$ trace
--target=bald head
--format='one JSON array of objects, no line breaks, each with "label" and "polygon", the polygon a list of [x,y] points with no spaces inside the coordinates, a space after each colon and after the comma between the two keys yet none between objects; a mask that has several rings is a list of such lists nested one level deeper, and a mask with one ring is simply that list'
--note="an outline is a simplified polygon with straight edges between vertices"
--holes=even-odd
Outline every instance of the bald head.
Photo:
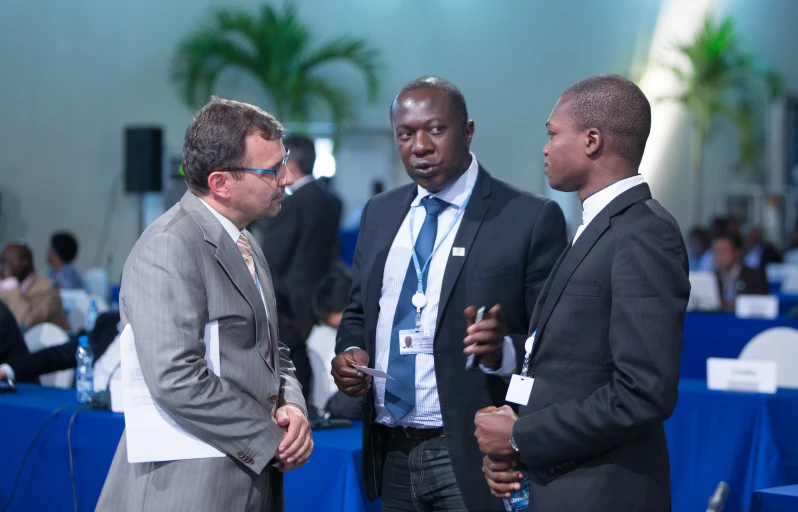
[{"label": "bald head", "polygon": [[24,245],[12,242],[7,244],[0,256],[0,265],[3,271],[3,277],[15,277],[21,281],[28,277],[34,271],[32,254],[29,248]]},{"label": "bald head", "polygon": [[578,82],[565,91],[560,100],[567,103],[569,113],[580,131],[592,128],[598,129],[608,141],[611,149],[619,156],[627,160],[635,167],[639,166],[651,128],[651,107],[646,97],[636,84],[622,76],[614,74],[600,74],[589,77]]}]

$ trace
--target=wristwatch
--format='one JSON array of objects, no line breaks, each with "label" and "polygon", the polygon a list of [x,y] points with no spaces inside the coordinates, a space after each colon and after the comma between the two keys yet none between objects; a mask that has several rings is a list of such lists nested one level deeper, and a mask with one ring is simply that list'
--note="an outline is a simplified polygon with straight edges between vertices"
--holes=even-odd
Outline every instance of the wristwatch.
[{"label": "wristwatch", "polygon": [[511,446],[516,453],[520,453],[520,451],[516,444],[515,440],[513,435],[512,434],[509,440]]}]

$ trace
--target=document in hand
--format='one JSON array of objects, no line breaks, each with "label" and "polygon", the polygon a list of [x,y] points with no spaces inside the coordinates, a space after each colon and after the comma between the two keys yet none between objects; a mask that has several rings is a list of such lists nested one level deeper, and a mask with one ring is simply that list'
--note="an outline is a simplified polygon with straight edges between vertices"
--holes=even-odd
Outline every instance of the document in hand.
[{"label": "document in hand", "polygon": [[[127,442],[128,462],[132,463],[179,460],[216,457],[224,457],[223,453],[196,438],[179,427],[168,414],[154,402],[144,380],[137,355],[134,335],[131,325],[127,325],[120,336],[122,384],[125,422],[125,433]],[[219,376],[219,335],[218,322],[214,321],[206,325],[205,331],[206,359],[209,369]]]}]

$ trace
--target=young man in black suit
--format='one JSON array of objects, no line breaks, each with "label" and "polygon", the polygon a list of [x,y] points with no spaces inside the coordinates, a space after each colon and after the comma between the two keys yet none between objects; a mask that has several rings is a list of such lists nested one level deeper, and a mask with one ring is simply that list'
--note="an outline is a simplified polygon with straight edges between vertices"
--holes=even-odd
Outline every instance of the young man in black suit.
[{"label": "young man in black suit", "polygon": [[[507,388],[505,377],[515,372],[533,307],[546,277],[567,242],[563,214],[555,202],[518,190],[489,175],[469,149],[474,130],[461,92],[452,84],[437,77],[423,77],[407,84],[392,103],[390,112],[396,145],[412,183],[373,197],[364,208],[354,261],[351,299],[339,327],[332,372],[340,389],[351,396],[364,396],[363,476],[368,497],[373,500],[382,495],[383,511],[447,510],[502,511],[503,504],[491,495],[481,471],[481,455],[473,435],[472,419],[478,408],[501,404]],[[352,367],[353,363],[386,371],[397,380],[373,379]],[[478,306],[487,308],[483,321],[473,326]],[[403,341],[410,335],[412,348]],[[466,364],[473,354],[475,364]]]},{"label": "young man in black suit", "polygon": [[687,254],[679,228],[672,216],[655,200],[638,170],[650,129],[651,115],[648,100],[634,83],[617,75],[597,75],[578,82],[562,95],[546,124],[550,138],[544,150],[546,176],[554,190],[577,192],[583,204],[583,220],[573,242],[560,257],[541,294],[530,325],[530,376],[534,376],[534,386],[518,402],[529,401],[516,415],[507,407],[476,417],[476,435],[485,457],[483,466],[494,495],[505,497],[520,486],[519,461],[529,470],[529,511],[670,511],[670,469],[663,423],[676,406],[683,321],[690,291]]}]

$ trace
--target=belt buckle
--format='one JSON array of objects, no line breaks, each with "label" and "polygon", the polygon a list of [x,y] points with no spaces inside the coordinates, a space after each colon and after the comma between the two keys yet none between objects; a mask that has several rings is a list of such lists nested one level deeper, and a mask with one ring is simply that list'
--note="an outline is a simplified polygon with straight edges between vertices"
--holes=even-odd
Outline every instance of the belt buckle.
[{"label": "belt buckle", "polygon": [[411,427],[405,427],[403,426],[401,427],[406,437],[411,440],[422,440],[423,436],[420,434],[415,434],[412,432],[418,430]]}]

